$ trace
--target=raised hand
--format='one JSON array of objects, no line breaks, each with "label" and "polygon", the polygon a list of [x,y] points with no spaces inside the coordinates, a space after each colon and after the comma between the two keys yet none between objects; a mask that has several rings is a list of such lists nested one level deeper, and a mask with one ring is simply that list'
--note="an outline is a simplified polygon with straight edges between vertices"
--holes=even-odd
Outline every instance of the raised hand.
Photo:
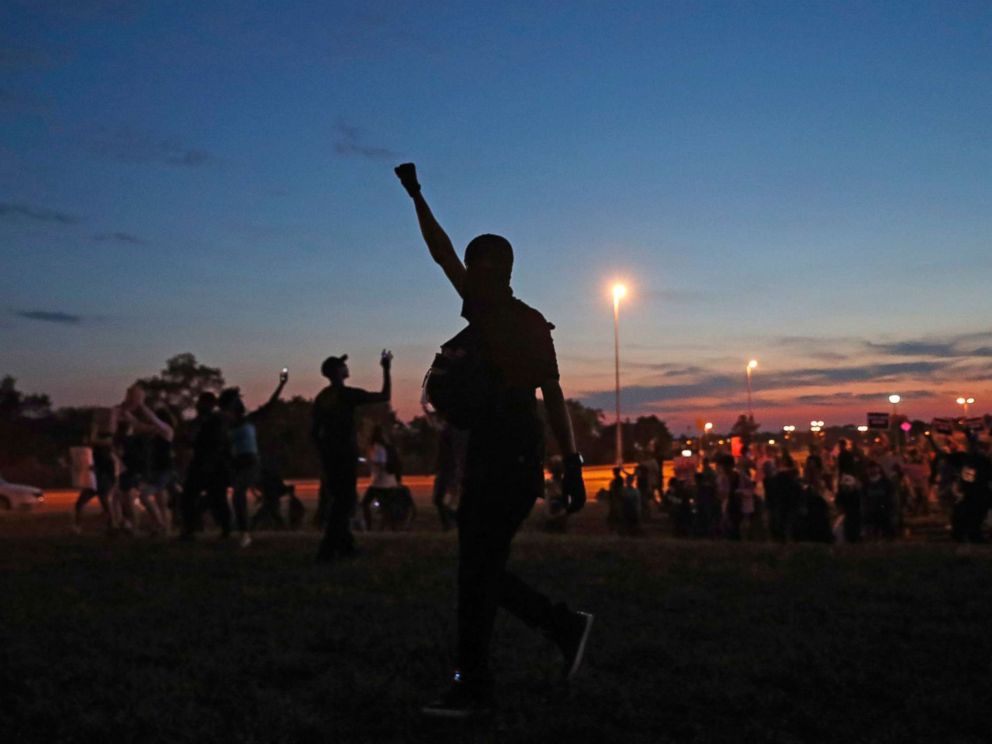
[{"label": "raised hand", "polygon": [[280,384],[283,385],[288,381],[289,377],[289,372],[287,368],[283,368],[280,374],[279,379]]},{"label": "raised hand", "polygon": [[562,497],[565,504],[565,508],[568,513],[575,513],[582,509],[586,501],[586,493],[582,473],[582,460],[581,455],[574,453],[564,458],[564,472],[562,484]]},{"label": "raised hand", "polygon": [[416,168],[413,163],[405,163],[396,167],[394,171],[399,179],[404,188],[411,197],[420,192],[420,185],[417,179]]},{"label": "raised hand", "polygon": [[386,370],[390,369],[393,356],[392,352],[388,350],[384,349],[381,354],[380,363],[382,367]]}]

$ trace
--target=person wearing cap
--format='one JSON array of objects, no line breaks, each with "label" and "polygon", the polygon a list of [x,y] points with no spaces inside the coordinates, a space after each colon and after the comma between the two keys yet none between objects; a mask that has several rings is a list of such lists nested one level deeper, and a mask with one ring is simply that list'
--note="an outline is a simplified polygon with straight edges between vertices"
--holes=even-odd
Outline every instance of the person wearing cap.
[{"label": "person wearing cap", "polygon": [[557,604],[506,570],[512,539],[544,489],[543,425],[538,415],[535,390],[541,388],[548,421],[563,454],[562,497],[569,512],[581,510],[586,498],[581,466],[561,385],[550,325],[539,312],[514,297],[510,284],[514,250],[504,237],[489,234],[476,237],[467,246],[463,264],[421,193],[414,165],[407,162],[395,171],[414,204],[421,232],[431,254],[462,299],[462,315],[470,325],[463,331],[473,358],[481,358],[480,379],[482,383],[469,429],[464,480],[458,512],[458,591],[456,667],[446,692],[421,710],[425,715],[448,718],[468,718],[489,712],[493,697],[493,683],[489,668],[490,646],[497,609],[502,607],[531,626],[543,631],[562,651],[564,679],[570,679],[580,667],[593,618],[591,614],[571,611],[564,603]]},{"label": "person wearing cap", "polygon": [[322,468],[318,517],[321,523],[326,522],[325,533],[320,545],[317,560],[323,562],[354,556],[356,551],[349,521],[357,502],[357,469],[359,453],[355,429],[355,411],[361,406],[389,402],[391,398],[391,352],[384,349],[379,360],[384,374],[381,392],[373,392],[344,385],[349,374],[347,355],[327,357],[321,366],[321,373],[330,383],[317,395],[313,406],[311,434],[319,453]]}]

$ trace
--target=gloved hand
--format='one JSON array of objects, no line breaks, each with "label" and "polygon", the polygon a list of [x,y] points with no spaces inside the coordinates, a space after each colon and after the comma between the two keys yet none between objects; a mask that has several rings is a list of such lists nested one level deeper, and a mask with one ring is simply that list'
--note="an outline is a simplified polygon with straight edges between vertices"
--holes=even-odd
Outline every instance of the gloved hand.
[{"label": "gloved hand", "polygon": [[564,458],[564,474],[562,484],[562,497],[565,503],[567,513],[575,513],[582,509],[586,501],[586,493],[582,473],[582,458],[578,453],[574,453]]},{"label": "gloved hand", "polygon": [[420,185],[417,180],[415,164],[411,163],[405,163],[396,167],[394,171],[405,189],[411,197],[420,191]]}]

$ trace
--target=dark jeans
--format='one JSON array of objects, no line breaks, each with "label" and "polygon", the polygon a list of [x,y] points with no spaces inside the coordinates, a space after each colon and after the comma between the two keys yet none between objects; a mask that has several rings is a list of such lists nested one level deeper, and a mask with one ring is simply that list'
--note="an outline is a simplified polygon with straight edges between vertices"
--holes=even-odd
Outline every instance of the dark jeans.
[{"label": "dark jeans", "polygon": [[455,512],[446,504],[446,497],[449,490],[453,485],[453,474],[447,470],[440,470],[436,475],[434,480],[432,501],[436,508],[441,522],[442,530],[447,531],[452,527],[455,521]]},{"label": "dark jeans", "polygon": [[319,555],[325,559],[338,555],[346,555],[354,551],[354,539],[348,522],[357,504],[357,463],[353,457],[348,460],[324,463],[321,481],[321,500],[326,503],[326,528],[319,550]]},{"label": "dark jeans", "polygon": [[210,509],[213,519],[220,528],[224,536],[230,535],[231,525],[231,514],[227,499],[227,479],[226,474],[190,468],[183,492],[183,534],[192,535],[197,529],[200,516],[203,510],[201,506],[201,495],[206,495],[206,506]]},{"label": "dark jeans", "polygon": [[488,663],[491,640],[497,609],[502,607],[531,626],[553,633],[557,617],[568,610],[562,605],[554,607],[549,599],[506,570],[512,540],[543,488],[543,469],[539,460],[524,463],[502,458],[473,463],[471,457],[457,515],[459,551],[458,584],[458,627],[457,666],[465,679],[488,679]]}]

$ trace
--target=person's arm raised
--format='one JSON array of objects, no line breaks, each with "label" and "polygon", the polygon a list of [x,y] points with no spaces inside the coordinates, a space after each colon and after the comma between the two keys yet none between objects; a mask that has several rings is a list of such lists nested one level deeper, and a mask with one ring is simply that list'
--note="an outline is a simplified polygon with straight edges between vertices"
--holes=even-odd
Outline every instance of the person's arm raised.
[{"label": "person's arm raised", "polygon": [[433,259],[439,264],[447,277],[458,293],[462,296],[466,270],[455,251],[451,240],[437,221],[422,194],[417,177],[414,163],[405,163],[395,168],[395,172],[414,203],[422,235]]}]

